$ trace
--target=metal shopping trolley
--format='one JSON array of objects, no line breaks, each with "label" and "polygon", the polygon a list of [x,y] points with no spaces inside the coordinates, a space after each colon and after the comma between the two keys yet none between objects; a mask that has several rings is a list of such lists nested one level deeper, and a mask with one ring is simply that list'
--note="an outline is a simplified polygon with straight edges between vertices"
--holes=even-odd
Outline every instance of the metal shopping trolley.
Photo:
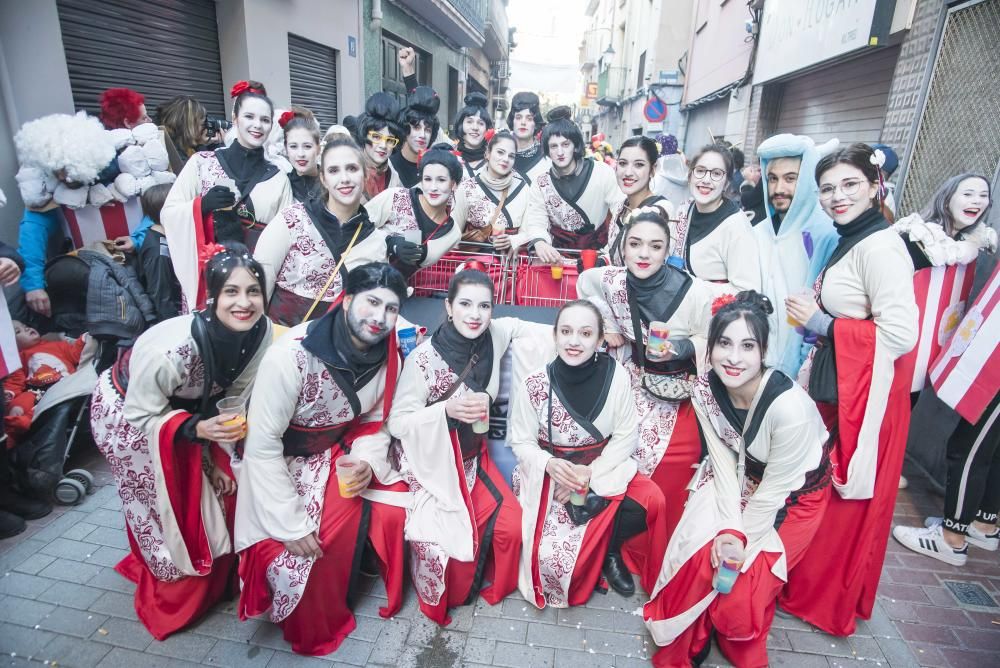
[{"label": "metal shopping trolley", "polygon": [[553,266],[541,263],[534,256],[522,255],[518,257],[515,270],[514,304],[524,306],[558,307],[577,298],[576,285],[578,276],[577,263],[581,251],[570,249],[556,249],[564,258],[561,269],[561,277],[554,277]]},{"label": "metal shopping trolley", "polygon": [[493,282],[495,294],[494,299],[496,304],[511,304],[514,259],[504,252],[497,252],[490,243],[462,242],[434,264],[420,269],[412,275],[409,282],[414,291],[413,296],[446,298],[449,283],[452,277],[459,271],[466,268],[476,268],[485,272]]}]

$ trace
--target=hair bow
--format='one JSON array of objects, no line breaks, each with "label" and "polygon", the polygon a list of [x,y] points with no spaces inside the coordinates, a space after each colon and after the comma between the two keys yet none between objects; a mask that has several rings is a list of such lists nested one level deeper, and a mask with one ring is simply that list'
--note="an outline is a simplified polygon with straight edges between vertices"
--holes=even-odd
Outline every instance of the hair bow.
[{"label": "hair bow", "polygon": [[235,98],[242,94],[247,92],[261,94],[265,92],[258,88],[251,87],[248,81],[242,80],[233,85],[230,92],[230,97]]},{"label": "hair bow", "polygon": [[724,294],[712,300],[711,311],[713,316],[717,314],[722,308],[736,301],[735,295],[729,294]]},{"label": "hair bow", "polygon": [[286,110],[288,111],[283,112],[279,118],[278,121],[279,126],[283,129],[295,116],[295,112],[291,110]]}]

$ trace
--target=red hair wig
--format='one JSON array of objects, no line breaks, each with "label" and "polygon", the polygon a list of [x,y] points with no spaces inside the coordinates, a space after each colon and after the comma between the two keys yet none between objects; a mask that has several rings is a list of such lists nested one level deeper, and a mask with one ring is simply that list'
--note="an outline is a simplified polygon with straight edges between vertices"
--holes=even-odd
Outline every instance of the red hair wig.
[{"label": "red hair wig", "polygon": [[140,106],[144,104],[145,97],[141,94],[128,88],[113,88],[103,91],[100,100],[100,119],[107,129],[124,128],[126,120],[131,124],[138,120],[141,114]]}]

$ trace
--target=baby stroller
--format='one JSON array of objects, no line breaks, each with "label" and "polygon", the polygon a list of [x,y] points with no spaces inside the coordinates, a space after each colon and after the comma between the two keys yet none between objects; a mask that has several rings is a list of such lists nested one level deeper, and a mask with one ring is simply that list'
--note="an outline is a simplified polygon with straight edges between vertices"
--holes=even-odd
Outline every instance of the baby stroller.
[{"label": "baby stroller", "polygon": [[100,346],[93,338],[87,342],[76,372],[58,381],[46,392],[35,406],[31,428],[10,454],[21,492],[43,499],[51,498],[63,505],[77,505],[92,489],[94,482],[92,474],[84,469],[74,469],[64,473],[64,464],[77,444],[90,443],[89,414],[90,397],[98,381],[97,359]]}]

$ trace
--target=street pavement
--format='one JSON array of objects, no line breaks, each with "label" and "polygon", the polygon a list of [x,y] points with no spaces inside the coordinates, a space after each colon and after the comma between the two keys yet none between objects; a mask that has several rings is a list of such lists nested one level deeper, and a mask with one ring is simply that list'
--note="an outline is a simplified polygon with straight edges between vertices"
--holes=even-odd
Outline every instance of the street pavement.
[{"label": "street pavement", "polygon": [[[441,629],[421,615],[411,588],[402,612],[391,620],[379,619],[377,609],[386,602],[381,583],[372,578],[356,610],[357,628],[336,653],[322,658],[293,655],[277,627],[264,619],[239,622],[233,601],[220,605],[196,626],[163,642],[154,641],[137,619],[132,602],[133,585],[112,569],[128,550],[119,500],[106,465],[98,455],[79,462],[96,474],[95,491],[76,507],[59,507],[49,516],[31,523],[22,535],[0,542],[0,666],[156,667],[197,665],[266,668],[309,666],[379,666],[420,667],[483,666],[579,668],[640,668],[656,650],[638,615],[645,598],[595,594],[584,607],[537,610],[515,593],[495,608],[483,603],[453,610],[451,626]],[[860,623],[857,634],[847,639],[829,636],[796,619],[778,615],[768,639],[772,665],[805,668],[865,666],[983,668],[1000,665],[1000,556],[971,547],[967,567],[960,569],[908,552],[890,538],[878,601],[872,620]],[[897,523],[919,524],[927,514],[938,514],[941,501],[914,477],[909,490],[901,492],[895,511]],[[944,582],[956,582],[967,590],[979,585],[987,595],[986,607],[960,604]],[[715,647],[704,665],[729,666]]]}]

